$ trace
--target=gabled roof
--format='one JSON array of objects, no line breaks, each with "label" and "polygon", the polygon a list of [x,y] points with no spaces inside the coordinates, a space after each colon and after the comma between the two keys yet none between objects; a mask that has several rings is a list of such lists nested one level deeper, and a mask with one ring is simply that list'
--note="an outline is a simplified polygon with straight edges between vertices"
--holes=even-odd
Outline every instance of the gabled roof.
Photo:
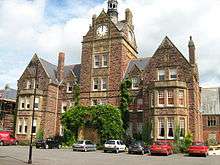
[{"label": "gabled roof", "polygon": [[140,58],[131,60],[128,65],[125,76],[126,78],[130,72],[131,72],[134,66],[135,66],[139,69],[141,70],[139,71],[143,71],[145,68],[149,63],[151,57],[148,57],[144,58]]},{"label": "gabled roof", "polygon": [[183,58],[187,63],[191,66],[191,65],[187,59],[185,57],[173,43],[170,39],[166,36],[163,40],[159,47],[158,48],[155,52],[153,56],[155,55],[158,50],[163,49],[169,49],[174,48]]},{"label": "gabled roof", "polygon": [[77,64],[75,65],[68,65],[64,67],[64,75],[65,77],[69,75],[71,72],[77,79],[79,83],[80,80],[80,74],[81,68],[81,64]]},{"label": "gabled roof", "polygon": [[39,58],[40,62],[42,65],[45,71],[48,76],[48,78],[49,78],[51,79],[53,83],[57,84],[58,82],[56,74],[57,76],[57,66],[41,58]]}]

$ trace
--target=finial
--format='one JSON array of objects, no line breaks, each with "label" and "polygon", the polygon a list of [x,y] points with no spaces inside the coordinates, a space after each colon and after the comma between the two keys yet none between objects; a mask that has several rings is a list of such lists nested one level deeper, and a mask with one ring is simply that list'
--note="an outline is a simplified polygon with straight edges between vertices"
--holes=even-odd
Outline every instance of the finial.
[{"label": "finial", "polygon": [[190,40],[188,46],[191,47],[189,46],[194,46],[194,42],[193,41],[192,36],[190,36]]}]

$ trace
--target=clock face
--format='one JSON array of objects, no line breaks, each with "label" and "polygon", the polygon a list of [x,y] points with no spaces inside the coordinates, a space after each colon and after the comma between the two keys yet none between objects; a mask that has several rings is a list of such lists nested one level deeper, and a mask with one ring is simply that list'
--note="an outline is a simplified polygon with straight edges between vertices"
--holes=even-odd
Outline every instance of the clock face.
[{"label": "clock face", "polygon": [[97,30],[97,34],[99,37],[103,37],[107,35],[108,30],[107,26],[103,25],[102,25],[98,27]]}]

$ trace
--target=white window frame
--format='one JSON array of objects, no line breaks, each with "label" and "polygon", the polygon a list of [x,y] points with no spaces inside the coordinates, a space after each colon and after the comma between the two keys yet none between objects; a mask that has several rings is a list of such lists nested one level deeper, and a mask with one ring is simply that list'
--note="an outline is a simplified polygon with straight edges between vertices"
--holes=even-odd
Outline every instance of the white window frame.
[{"label": "white window frame", "polygon": [[[18,129],[17,133],[20,134],[24,133],[23,132],[23,119],[19,118],[18,121]],[[20,125],[21,127],[21,132],[20,129]]]},{"label": "white window frame", "polygon": [[[169,79],[172,80],[177,80],[177,70],[176,68],[172,68],[174,69],[169,69]],[[172,76],[176,76],[175,78],[172,78]]]},{"label": "white window frame", "polygon": [[[168,90],[167,93],[167,106],[174,106],[174,90]],[[169,99],[173,99],[173,104],[169,104]],[[171,96],[171,94],[172,94],[172,95]]]},{"label": "white window frame", "polygon": [[[106,78],[102,78],[101,81],[101,89],[102,91],[106,91],[108,88],[108,79]],[[103,88],[104,85],[106,85],[106,88]]]},{"label": "white window frame", "polygon": [[[102,67],[108,67],[108,53],[106,53],[102,55]],[[105,65],[105,63],[106,63],[106,64]]]},{"label": "white window frame", "polygon": [[62,102],[61,113],[65,113],[66,111],[65,112],[64,108],[65,106],[67,111],[67,103],[66,102]]},{"label": "white window frame", "polygon": [[[37,131],[37,119],[34,119],[33,124],[32,128],[33,127],[35,127],[35,133],[32,134],[35,135],[36,135]],[[32,129],[31,128],[31,130],[32,130]],[[32,132],[31,131],[31,133],[32,133]]]},{"label": "white window frame", "polygon": [[139,84],[137,83],[139,83],[138,79],[140,78],[137,77],[132,77],[132,89],[139,89]]},{"label": "white window frame", "polygon": [[[97,54],[95,55],[94,56],[94,68],[99,68],[100,64],[99,55]],[[98,65],[97,66],[97,64],[98,64]]]},{"label": "white window frame", "polygon": [[[72,93],[73,91],[73,87],[69,84],[71,83],[67,83],[67,93]],[[72,90],[69,90],[70,87],[72,87]]]},{"label": "white window frame", "polygon": [[[165,105],[165,91],[161,90],[159,91],[158,92],[158,106],[160,107],[164,107]],[[164,100],[164,104],[160,104],[160,98],[163,98]],[[163,93],[163,97],[161,97],[162,95],[161,96],[160,92]]]},{"label": "white window frame", "polygon": [[[170,117],[168,117],[167,122],[167,139],[174,139],[174,135],[175,137],[174,132],[174,118]],[[172,128],[173,136],[169,136],[169,128]]]},{"label": "white window frame", "polygon": [[[165,129],[165,119],[163,118],[159,118],[158,121],[158,138],[161,139],[165,139],[166,134]],[[160,130],[163,128],[164,130],[164,136],[160,136]],[[163,124],[163,127],[162,126]]]},{"label": "white window frame", "polygon": [[[99,89],[99,78],[93,78],[93,88],[92,86],[93,90],[94,91],[98,91]],[[97,85],[97,89],[95,89],[95,85]],[[96,82],[97,79],[97,84],[95,84]]]},{"label": "white window frame", "polygon": [[[26,97],[26,108],[27,110],[31,109],[30,98],[28,97]],[[29,103],[29,107],[28,109],[28,105]]]},{"label": "white window frame", "polygon": [[[166,79],[165,74],[165,70],[163,69],[158,69],[158,81],[164,81]],[[160,79],[160,76],[164,76],[164,79]]]},{"label": "white window frame", "polygon": [[27,119],[24,119],[23,122],[23,134],[27,134],[28,133],[28,129],[27,127],[27,132],[25,132],[25,127],[28,126],[27,123]]},{"label": "white window frame", "polygon": [[[40,107],[40,98],[38,97],[35,98],[34,108],[35,110],[39,110],[40,109],[39,105]],[[38,105],[38,107],[35,107],[35,105]]]},{"label": "white window frame", "polygon": [[[20,97],[20,108],[21,110],[25,109],[25,98],[24,97]],[[24,107],[21,106],[24,105]]]}]

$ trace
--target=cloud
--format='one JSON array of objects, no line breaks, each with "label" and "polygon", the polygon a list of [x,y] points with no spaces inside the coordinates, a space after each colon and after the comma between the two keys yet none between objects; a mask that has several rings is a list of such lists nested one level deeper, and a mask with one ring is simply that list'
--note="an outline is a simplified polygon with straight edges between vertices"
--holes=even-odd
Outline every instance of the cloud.
[{"label": "cloud", "polygon": [[[35,52],[47,60],[53,63],[57,64],[57,53],[60,51],[66,51],[66,64],[80,63],[81,49],[81,43],[83,35],[88,31],[91,20],[93,14],[99,14],[103,8],[106,8],[106,1],[76,0],[66,0],[62,1],[54,0],[2,0],[0,3],[0,71],[0,87],[4,87],[5,83],[9,83],[16,88],[16,83],[30,60],[32,56]],[[202,85],[211,84],[220,85],[220,75],[218,67],[220,63],[218,51],[220,52],[218,44],[220,37],[219,28],[220,30],[220,22],[213,18],[220,18],[220,2],[217,0],[203,0],[199,1],[193,0],[178,1],[174,0],[156,0],[152,1],[140,0],[119,0],[119,13],[120,19],[124,19],[124,10],[129,7],[133,12],[136,37],[140,56],[152,56],[154,52],[164,37],[168,35],[181,52],[188,58],[188,49],[187,47],[189,36],[192,35],[197,48],[198,61],[199,65]]]}]

